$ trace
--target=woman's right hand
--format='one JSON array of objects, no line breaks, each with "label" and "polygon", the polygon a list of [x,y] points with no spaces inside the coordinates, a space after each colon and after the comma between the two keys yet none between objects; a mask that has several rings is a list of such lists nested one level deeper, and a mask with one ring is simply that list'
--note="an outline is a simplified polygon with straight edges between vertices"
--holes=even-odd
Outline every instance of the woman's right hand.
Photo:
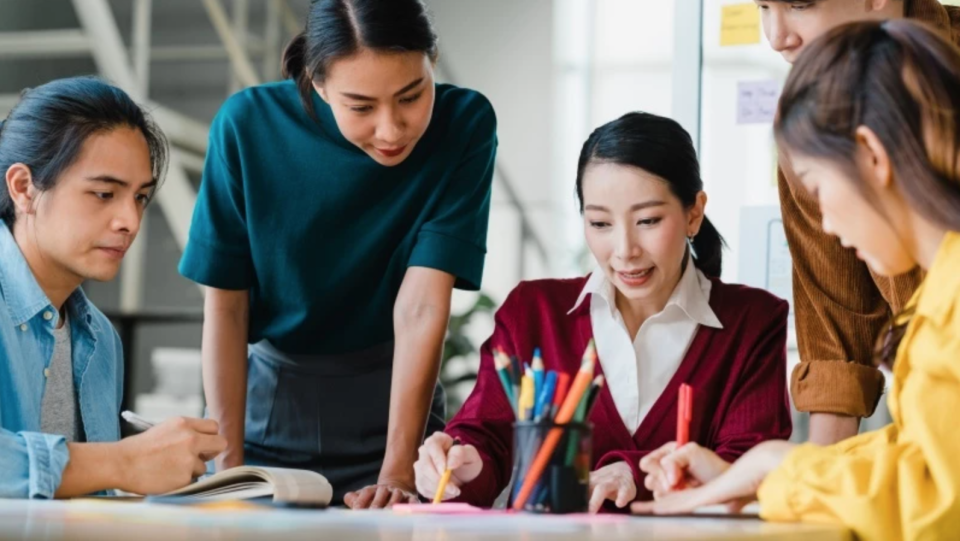
[{"label": "woman's right hand", "polygon": [[206,472],[205,461],[212,459],[224,451],[227,445],[226,439],[218,434],[219,425],[215,420],[179,417],[164,422],[138,435],[121,440],[118,444],[122,472],[120,490],[146,495],[161,494],[181,488]]},{"label": "woman's right hand", "polygon": [[453,472],[442,497],[443,501],[459,496],[461,487],[477,478],[482,471],[483,463],[476,448],[471,445],[454,445],[454,438],[442,432],[436,432],[424,441],[423,445],[419,449],[419,457],[414,466],[417,490],[423,497],[433,499],[444,471],[449,467]]},{"label": "woman's right hand", "polygon": [[670,442],[641,459],[639,466],[640,470],[647,474],[644,481],[644,486],[653,493],[655,498],[658,499],[680,488],[693,488],[709,482],[723,474],[731,465],[710,450],[691,442],[677,449],[676,442]]}]

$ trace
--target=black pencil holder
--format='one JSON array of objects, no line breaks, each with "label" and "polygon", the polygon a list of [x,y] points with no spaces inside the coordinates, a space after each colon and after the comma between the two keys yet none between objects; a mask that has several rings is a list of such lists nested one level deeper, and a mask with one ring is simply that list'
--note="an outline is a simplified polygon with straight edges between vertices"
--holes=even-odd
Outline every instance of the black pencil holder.
[{"label": "black pencil holder", "polygon": [[509,506],[512,510],[530,476],[538,473],[531,470],[540,457],[545,444],[554,446],[535,481],[527,488],[522,509],[531,512],[558,514],[584,512],[588,510],[589,477],[592,464],[592,425],[585,423],[571,423],[560,425],[552,423],[518,422],[514,424],[513,470],[512,474],[513,484],[510,488]]}]

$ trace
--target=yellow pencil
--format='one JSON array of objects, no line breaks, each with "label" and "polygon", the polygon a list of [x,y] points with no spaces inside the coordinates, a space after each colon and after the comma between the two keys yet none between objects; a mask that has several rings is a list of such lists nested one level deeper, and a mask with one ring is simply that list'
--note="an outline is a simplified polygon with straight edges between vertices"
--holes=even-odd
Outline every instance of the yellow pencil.
[{"label": "yellow pencil", "polygon": [[529,414],[534,404],[534,381],[532,375],[524,375],[521,381],[521,389],[518,410],[519,408],[518,417],[519,421],[526,421],[531,419]]},{"label": "yellow pencil", "polygon": [[[449,482],[452,475],[452,471],[448,466],[442,475],[442,476],[433,500],[434,505],[442,502],[442,498],[447,485]],[[460,438],[458,437],[454,439],[452,448],[461,444]]]}]

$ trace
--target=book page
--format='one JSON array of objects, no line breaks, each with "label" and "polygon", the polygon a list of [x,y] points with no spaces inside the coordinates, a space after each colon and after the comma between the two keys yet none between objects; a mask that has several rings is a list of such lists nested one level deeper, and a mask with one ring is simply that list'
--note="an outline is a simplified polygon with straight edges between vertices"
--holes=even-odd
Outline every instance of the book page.
[{"label": "book page", "polygon": [[241,466],[220,472],[181,489],[164,494],[164,496],[190,496],[200,500],[245,499],[272,495],[275,502],[322,505],[328,505],[332,497],[332,488],[327,480],[321,475],[313,471],[278,468]]}]

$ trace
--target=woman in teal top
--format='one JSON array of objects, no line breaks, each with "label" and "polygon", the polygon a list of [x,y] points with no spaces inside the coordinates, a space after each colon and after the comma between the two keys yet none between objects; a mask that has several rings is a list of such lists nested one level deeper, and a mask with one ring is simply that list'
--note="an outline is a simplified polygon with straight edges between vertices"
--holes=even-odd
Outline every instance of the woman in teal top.
[{"label": "woman in teal top", "polygon": [[334,499],[355,508],[378,507],[416,499],[412,466],[424,435],[443,428],[444,396],[437,383],[440,355],[448,321],[452,288],[478,290],[482,273],[496,143],[496,120],[490,103],[478,92],[435,83],[436,38],[421,0],[318,0],[312,4],[306,29],[284,52],[285,81],[247,89],[228,99],[213,122],[204,173],[188,243],[179,269],[183,275],[207,287],[203,347],[204,386],[210,417],[219,421],[229,449],[216,460],[217,469],[247,463],[312,469],[326,475],[335,489]]}]

